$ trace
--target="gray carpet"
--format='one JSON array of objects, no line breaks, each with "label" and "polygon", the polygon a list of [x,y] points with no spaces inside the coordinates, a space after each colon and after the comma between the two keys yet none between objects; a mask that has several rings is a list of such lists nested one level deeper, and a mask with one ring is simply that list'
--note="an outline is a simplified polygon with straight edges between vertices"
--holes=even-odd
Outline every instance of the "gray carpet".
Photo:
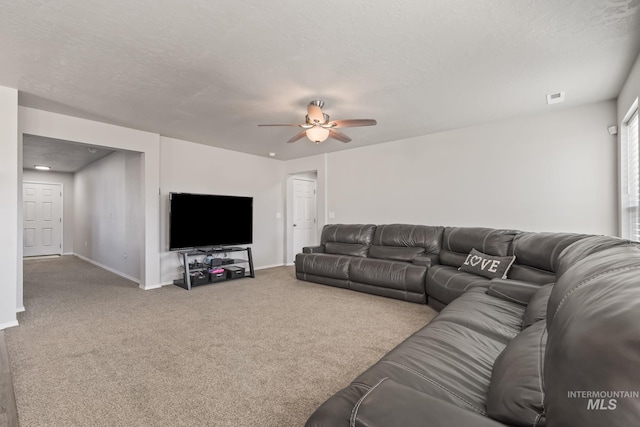
[{"label": "gray carpet", "polygon": [[71,256],[58,259],[25,261],[24,282],[26,312],[19,315],[20,326],[5,330],[21,426],[301,426],[316,407],[435,315],[429,307],[296,280],[292,266],[257,271],[255,279],[243,279],[198,287],[190,292],[174,286],[143,292],[132,282]]}]

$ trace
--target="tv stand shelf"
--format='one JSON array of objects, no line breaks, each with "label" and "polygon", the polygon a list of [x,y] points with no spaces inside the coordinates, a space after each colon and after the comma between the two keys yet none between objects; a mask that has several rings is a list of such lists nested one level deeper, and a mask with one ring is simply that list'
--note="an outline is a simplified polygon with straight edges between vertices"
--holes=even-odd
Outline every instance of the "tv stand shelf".
[{"label": "tv stand shelf", "polygon": [[[178,253],[182,258],[183,278],[174,280],[174,284],[188,290],[195,286],[248,277],[255,278],[255,273],[253,264],[251,247],[216,247],[214,248],[205,248],[182,251]],[[226,256],[232,253],[240,253],[241,258],[231,258]],[[222,272],[215,272],[222,269],[225,270]]]}]

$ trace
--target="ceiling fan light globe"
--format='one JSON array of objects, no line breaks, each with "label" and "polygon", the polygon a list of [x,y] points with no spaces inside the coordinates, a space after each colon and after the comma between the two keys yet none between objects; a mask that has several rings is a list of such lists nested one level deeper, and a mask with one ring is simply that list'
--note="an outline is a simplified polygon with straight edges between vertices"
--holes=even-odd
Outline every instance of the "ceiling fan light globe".
[{"label": "ceiling fan light globe", "polygon": [[325,141],[329,136],[329,130],[324,128],[320,126],[315,126],[306,130],[306,134],[307,138],[313,142],[318,143]]}]

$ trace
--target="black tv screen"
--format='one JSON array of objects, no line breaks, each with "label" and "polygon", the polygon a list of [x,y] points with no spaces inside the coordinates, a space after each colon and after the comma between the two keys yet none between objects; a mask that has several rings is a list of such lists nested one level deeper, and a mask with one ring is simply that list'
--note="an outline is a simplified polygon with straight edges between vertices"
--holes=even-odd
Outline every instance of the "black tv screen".
[{"label": "black tv screen", "polygon": [[253,198],[235,196],[182,193],[170,193],[169,229],[169,249],[174,250],[205,247],[218,247],[252,243]]}]

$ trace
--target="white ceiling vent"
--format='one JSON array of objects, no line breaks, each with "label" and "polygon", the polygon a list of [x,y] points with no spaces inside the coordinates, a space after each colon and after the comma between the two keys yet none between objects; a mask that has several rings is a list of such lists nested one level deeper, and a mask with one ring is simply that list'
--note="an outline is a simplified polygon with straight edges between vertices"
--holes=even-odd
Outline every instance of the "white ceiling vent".
[{"label": "white ceiling vent", "polygon": [[550,104],[548,105],[564,102],[565,100],[565,93],[563,92],[558,92],[556,93],[546,94],[547,104]]}]

